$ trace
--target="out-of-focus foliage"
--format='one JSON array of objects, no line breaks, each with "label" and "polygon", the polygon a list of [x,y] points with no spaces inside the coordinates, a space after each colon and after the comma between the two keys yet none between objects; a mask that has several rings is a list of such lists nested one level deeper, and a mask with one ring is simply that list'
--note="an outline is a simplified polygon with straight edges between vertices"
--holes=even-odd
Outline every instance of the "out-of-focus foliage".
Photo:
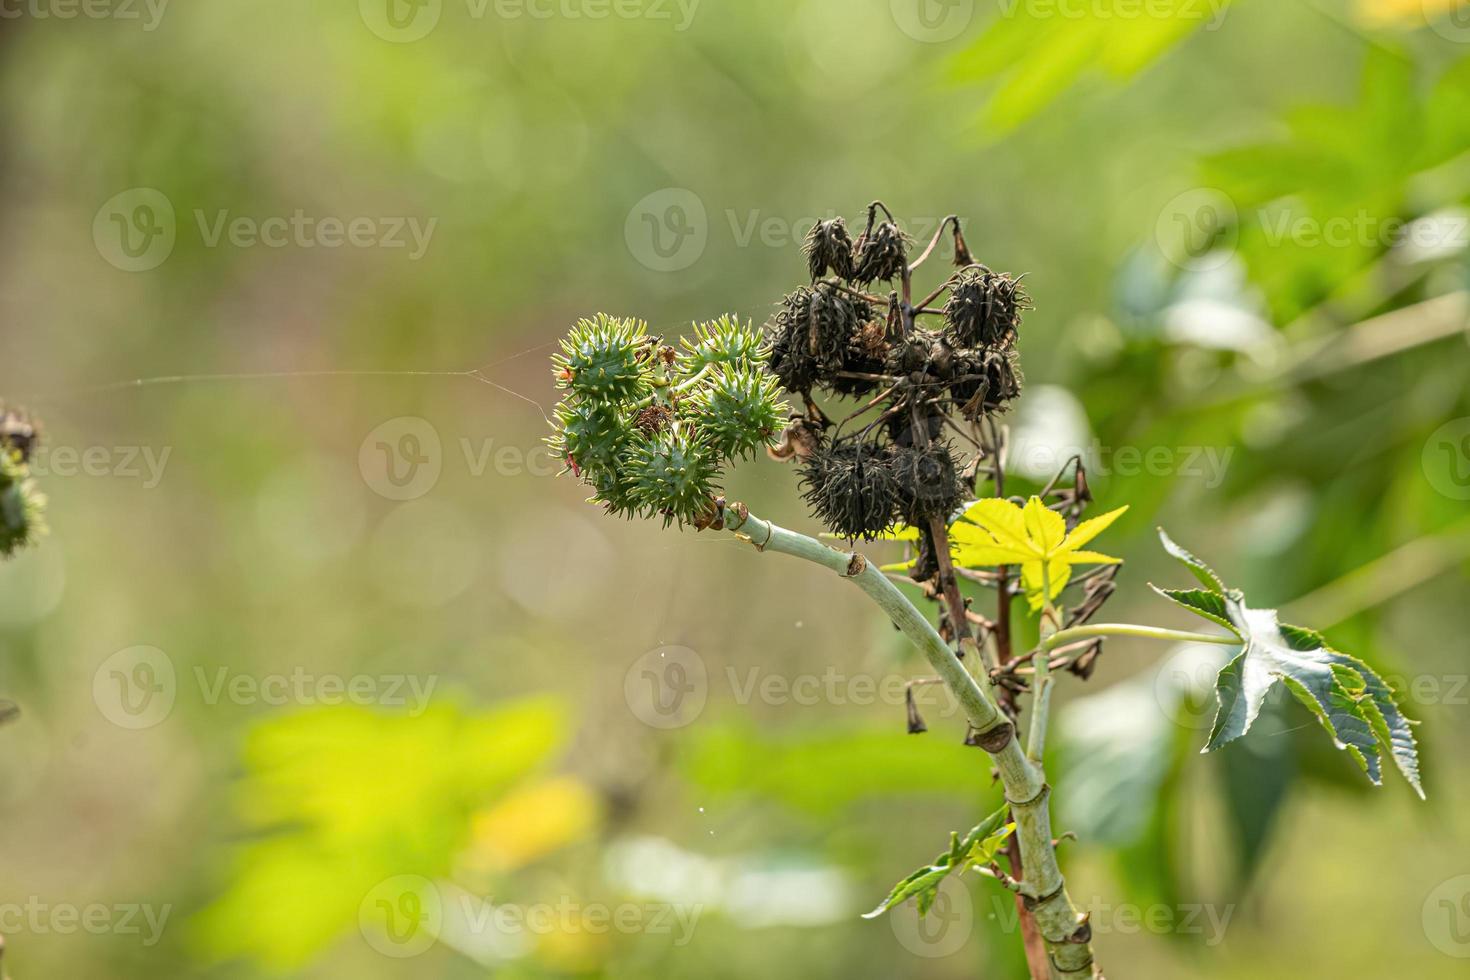
[{"label": "out-of-focus foliage", "polygon": [[295,970],[358,924],[360,903],[381,883],[399,876],[439,877],[449,872],[457,855],[468,849],[470,862],[497,871],[512,869],[586,832],[594,805],[581,785],[563,780],[538,783],[503,795],[554,756],[566,735],[566,707],[552,701],[536,701],[489,711],[468,712],[452,705],[435,705],[418,717],[385,715],[364,709],[323,709],[270,722],[252,732],[245,754],[247,773],[236,791],[238,811],[257,839],[240,848],[226,893],[196,923],[201,944],[213,957],[249,956],[277,970]]}]

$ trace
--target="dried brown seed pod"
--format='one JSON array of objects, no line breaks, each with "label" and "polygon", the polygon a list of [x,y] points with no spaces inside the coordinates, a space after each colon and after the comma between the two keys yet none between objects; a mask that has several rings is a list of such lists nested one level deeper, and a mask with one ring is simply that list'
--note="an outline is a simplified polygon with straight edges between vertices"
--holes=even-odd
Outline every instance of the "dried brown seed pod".
[{"label": "dried brown seed pod", "polygon": [[959,346],[971,348],[993,348],[1014,346],[1023,311],[1029,308],[1029,301],[1020,280],[1003,273],[996,273],[983,266],[971,266],[957,273],[943,312],[950,329]]},{"label": "dried brown seed pod", "polygon": [[887,530],[896,521],[899,498],[888,462],[881,448],[856,439],[846,439],[823,445],[804,462],[803,473],[804,495],[817,518],[833,532],[847,538],[871,539]]},{"label": "dried brown seed pod", "polygon": [[878,280],[891,281],[902,274],[907,264],[907,237],[892,220],[879,223],[859,237],[854,250],[855,262],[853,282],[866,285]]},{"label": "dried brown seed pod", "polygon": [[843,219],[839,217],[829,220],[819,220],[807,235],[802,248],[808,259],[810,275],[813,281],[823,277],[829,269],[843,280],[851,280],[854,272],[854,245]]}]

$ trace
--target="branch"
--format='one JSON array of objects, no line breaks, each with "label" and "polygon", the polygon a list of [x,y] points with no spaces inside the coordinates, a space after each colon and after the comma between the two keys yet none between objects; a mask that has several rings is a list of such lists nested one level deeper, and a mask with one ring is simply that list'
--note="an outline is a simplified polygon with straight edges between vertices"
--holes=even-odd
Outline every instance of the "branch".
[{"label": "branch", "polygon": [[1056,860],[1049,811],[1049,790],[1042,767],[1028,759],[1017,741],[1014,725],[988,696],[931,624],[882,572],[859,552],[835,550],[808,536],[793,532],[750,515],[742,504],[727,507],[725,527],[760,551],[775,551],[815,563],[851,581],[870,596],[923,655],[959,701],[976,733],[975,742],[993,758],[1017,826],[1026,890],[1037,897],[1025,899],[1045,941],[1054,979],[1094,977],[1090,924],[1072,903]]}]

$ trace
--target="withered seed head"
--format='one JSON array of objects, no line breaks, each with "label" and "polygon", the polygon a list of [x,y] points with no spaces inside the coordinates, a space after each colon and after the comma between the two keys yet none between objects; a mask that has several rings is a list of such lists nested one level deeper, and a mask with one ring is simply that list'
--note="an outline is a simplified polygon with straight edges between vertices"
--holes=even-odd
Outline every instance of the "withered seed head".
[{"label": "withered seed head", "polygon": [[889,528],[897,518],[898,492],[882,449],[855,439],[846,439],[821,446],[805,462],[803,469],[804,496],[821,522],[836,533],[848,538],[872,539]]},{"label": "withered seed head", "polygon": [[990,348],[1014,346],[1022,312],[1028,307],[1029,300],[1019,280],[1003,273],[996,273],[983,266],[972,266],[958,272],[943,312],[944,316],[960,346]]},{"label": "withered seed head", "polygon": [[891,281],[903,272],[907,263],[907,238],[893,221],[885,221],[878,224],[869,232],[865,232],[858,240],[855,247],[855,264],[853,281],[865,285],[878,280]]},{"label": "withered seed head", "polygon": [[829,220],[819,220],[807,235],[802,248],[808,258],[810,275],[813,280],[821,278],[829,269],[843,280],[851,280],[854,272],[853,243],[843,219],[839,217]]}]

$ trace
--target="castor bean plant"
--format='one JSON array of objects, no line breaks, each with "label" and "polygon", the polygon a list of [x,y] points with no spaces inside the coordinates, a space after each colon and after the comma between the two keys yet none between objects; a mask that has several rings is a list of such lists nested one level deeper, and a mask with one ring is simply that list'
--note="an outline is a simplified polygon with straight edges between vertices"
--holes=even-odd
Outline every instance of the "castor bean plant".
[{"label": "castor bean plant", "polygon": [[[924,914],[945,877],[971,868],[1016,895],[1030,971],[1035,978],[1100,977],[1087,911],[1070,898],[1058,861],[1050,800],[1046,752],[1051,699],[1059,677],[1091,678],[1105,639],[1184,641],[1222,645],[1231,653],[1216,681],[1218,710],[1205,750],[1221,749],[1250,730],[1270,690],[1282,683],[1376,784],[1387,757],[1422,798],[1416,740],[1389,687],[1364,661],[1335,649],[1317,632],[1280,622],[1274,610],[1258,607],[1160,529],[1161,545],[1198,584],[1152,588],[1207,622],[1203,633],[1095,621],[1117,586],[1119,561],[1091,547],[1128,506],[1114,501],[1098,516],[1082,462],[1075,459],[1050,483],[1026,498],[1006,495],[1004,415],[1023,389],[1019,350],[1028,297],[1022,278],[986,267],[971,255],[957,217],[947,218],[922,253],[910,259],[911,242],[882,202],[873,202],[857,235],[839,218],[817,222],[805,240],[808,277],[778,302],[762,329],[732,314],[696,326],[682,339],[653,336],[641,320],[600,314],[575,324],[553,362],[561,397],[551,442],[567,473],[589,486],[592,501],[618,517],[656,519],[666,528],[735,535],[759,552],[784,554],[820,565],[861,589],[923,655],[967,713],[966,741],[989,754],[1003,794],[994,811],[891,889],[871,917],[912,899]],[[794,464],[820,538],[777,526],[722,494],[722,473],[760,452]],[[940,248],[948,231],[955,267],[918,295],[913,278]],[[853,545],[860,540],[904,548],[904,560],[881,567]],[[1019,615],[1039,618],[1039,641],[1033,649],[1016,649]],[[926,729],[911,703],[909,730]],[[961,582],[986,601],[967,600]]]}]

